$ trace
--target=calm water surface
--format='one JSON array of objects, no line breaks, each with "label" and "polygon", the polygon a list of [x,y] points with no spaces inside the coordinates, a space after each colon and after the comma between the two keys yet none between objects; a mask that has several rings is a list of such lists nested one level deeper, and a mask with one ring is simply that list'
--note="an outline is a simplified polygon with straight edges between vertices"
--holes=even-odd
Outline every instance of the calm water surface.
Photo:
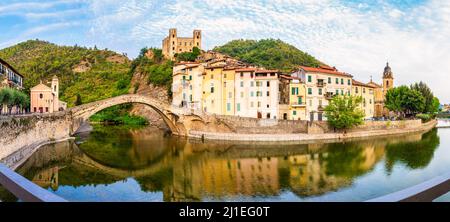
[{"label": "calm water surface", "polygon": [[[131,130],[118,127],[104,126],[96,126],[92,133],[75,141],[68,141],[43,147],[31,156],[17,171],[35,183],[70,201],[363,201],[400,190],[422,182],[450,171],[450,129],[436,129],[424,134],[415,134],[338,143],[289,145],[280,143],[272,144],[205,143],[170,136],[157,129],[149,128]],[[7,201],[17,201],[15,197],[3,190],[0,194],[0,199]],[[438,199],[437,201],[450,201],[450,193]]]}]

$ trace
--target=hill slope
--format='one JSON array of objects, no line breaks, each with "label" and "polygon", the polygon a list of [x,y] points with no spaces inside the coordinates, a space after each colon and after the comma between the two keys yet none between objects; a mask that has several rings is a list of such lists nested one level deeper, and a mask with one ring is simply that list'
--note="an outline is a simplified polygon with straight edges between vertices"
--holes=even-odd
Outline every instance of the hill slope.
[{"label": "hill slope", "polygon": [[234,40],[229,42],[222,46],[215,47],[213,50],[218,52],[223,53],[241,60],[245,62],[271,69],[278,69],[284,71],[289,71],[299,65],[317,67],[323,63],[316,59],[312,56],[300,50],[295,47],[280,40],[266,39],[257,41],[253,40],[244,40]]},{"label": "hill slope", "polygon": [[67,102],[69,107],[74,106],[77,94],[80,94],[83,103],[86,103],[126,93],[128,92],[129,87],[132,74],[130,72],[130,61],[124,56],[108,50],[101,50],[75,46],[60,46],[47,42],[36,40],[30,40],[11,47],[0,50],[0,57],[5,60],[13,66],[25,77],[24,85],[26,93],[41,80],[45,83],[49,82],[54,74],[60,78],[60,99]]}]

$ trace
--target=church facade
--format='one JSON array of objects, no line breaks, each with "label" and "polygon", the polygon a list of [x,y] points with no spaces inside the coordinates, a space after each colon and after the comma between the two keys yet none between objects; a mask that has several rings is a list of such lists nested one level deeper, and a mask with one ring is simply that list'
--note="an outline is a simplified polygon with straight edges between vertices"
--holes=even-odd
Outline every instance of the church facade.
[{"label": "church facade", "polygon": [[51,82],[51,87],[49,87],[41,82],[41,83],[30,89],[30,111],[33,113],[51,113],[64,110],[68,107],[66,103],[59,100],[59,82],[58,77],[54,76]]},{"label": "church facade", "polygon": [[388,109],[386,108],[385,107],[385,103],[386,95],[388,90],[394,88],[394,79],[392,70],[388,63],[387,63],[383,73],[382,79],[382,83],[381,85],[376,83],[371,80],[368,84],[369,85],[373,87],[374,87],[374,101],[375,99],[374,106],[374,117],[378,118],[383,117],[389,117],[390,113]]}]

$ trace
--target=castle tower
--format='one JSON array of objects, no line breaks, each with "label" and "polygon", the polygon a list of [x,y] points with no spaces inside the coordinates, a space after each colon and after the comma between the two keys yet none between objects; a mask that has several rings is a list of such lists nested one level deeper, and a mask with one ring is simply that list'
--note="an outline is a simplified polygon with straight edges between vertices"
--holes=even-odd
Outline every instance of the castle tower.
[{"label": "castle tower", "polygon": [[51,88],[53,96],[53,111],[55,112],[59,111],[59,81],[57,76],[55,75],[54,75],[51,82]]},{"label": "castle tower", "polygon": [[194,47],[198,47],[197,48],[201,49],[202,45],[201,47],[202,38],[201,34],[201,30],[195,30],[194,29],[193,34]]},{"label": "castle tower", "polygon": [[383,89],[383,95],[385,96],[388,90],[394,87],[394,82],[393,73],[390,66],[389,67],[389,63],[387,63],[385,69],[384,67],[383,78],[383,85],[382,83]]},{"label": "castle tower", "polygon": [[169,28],[168,45],[169,51],[169,55],[172,56],[176,53],[177,53],[177,44],[178,40],[177,35],[177,29],[175,28],[171,28],[170,30]]}]

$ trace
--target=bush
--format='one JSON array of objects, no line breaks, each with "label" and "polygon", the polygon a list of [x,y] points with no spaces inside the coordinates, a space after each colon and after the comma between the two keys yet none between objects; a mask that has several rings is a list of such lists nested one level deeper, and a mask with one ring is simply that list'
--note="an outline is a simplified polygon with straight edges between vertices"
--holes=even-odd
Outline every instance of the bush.
[{"label": "bush", "polygon": [[330,103],[325,109],[325,114],[328,120],[329,125],[337,129],[345,129],[360,125],[364,122],[363,120],[365,115],[363,111],[358,108],[361,103],[363,97],[345,96],[334,96]]},{"label": "bush", "polygon": [[421,119],[423,123],[427,122],[433,119],[433,116],[429,114],[418,114],[417,113],[416,118]]}]

